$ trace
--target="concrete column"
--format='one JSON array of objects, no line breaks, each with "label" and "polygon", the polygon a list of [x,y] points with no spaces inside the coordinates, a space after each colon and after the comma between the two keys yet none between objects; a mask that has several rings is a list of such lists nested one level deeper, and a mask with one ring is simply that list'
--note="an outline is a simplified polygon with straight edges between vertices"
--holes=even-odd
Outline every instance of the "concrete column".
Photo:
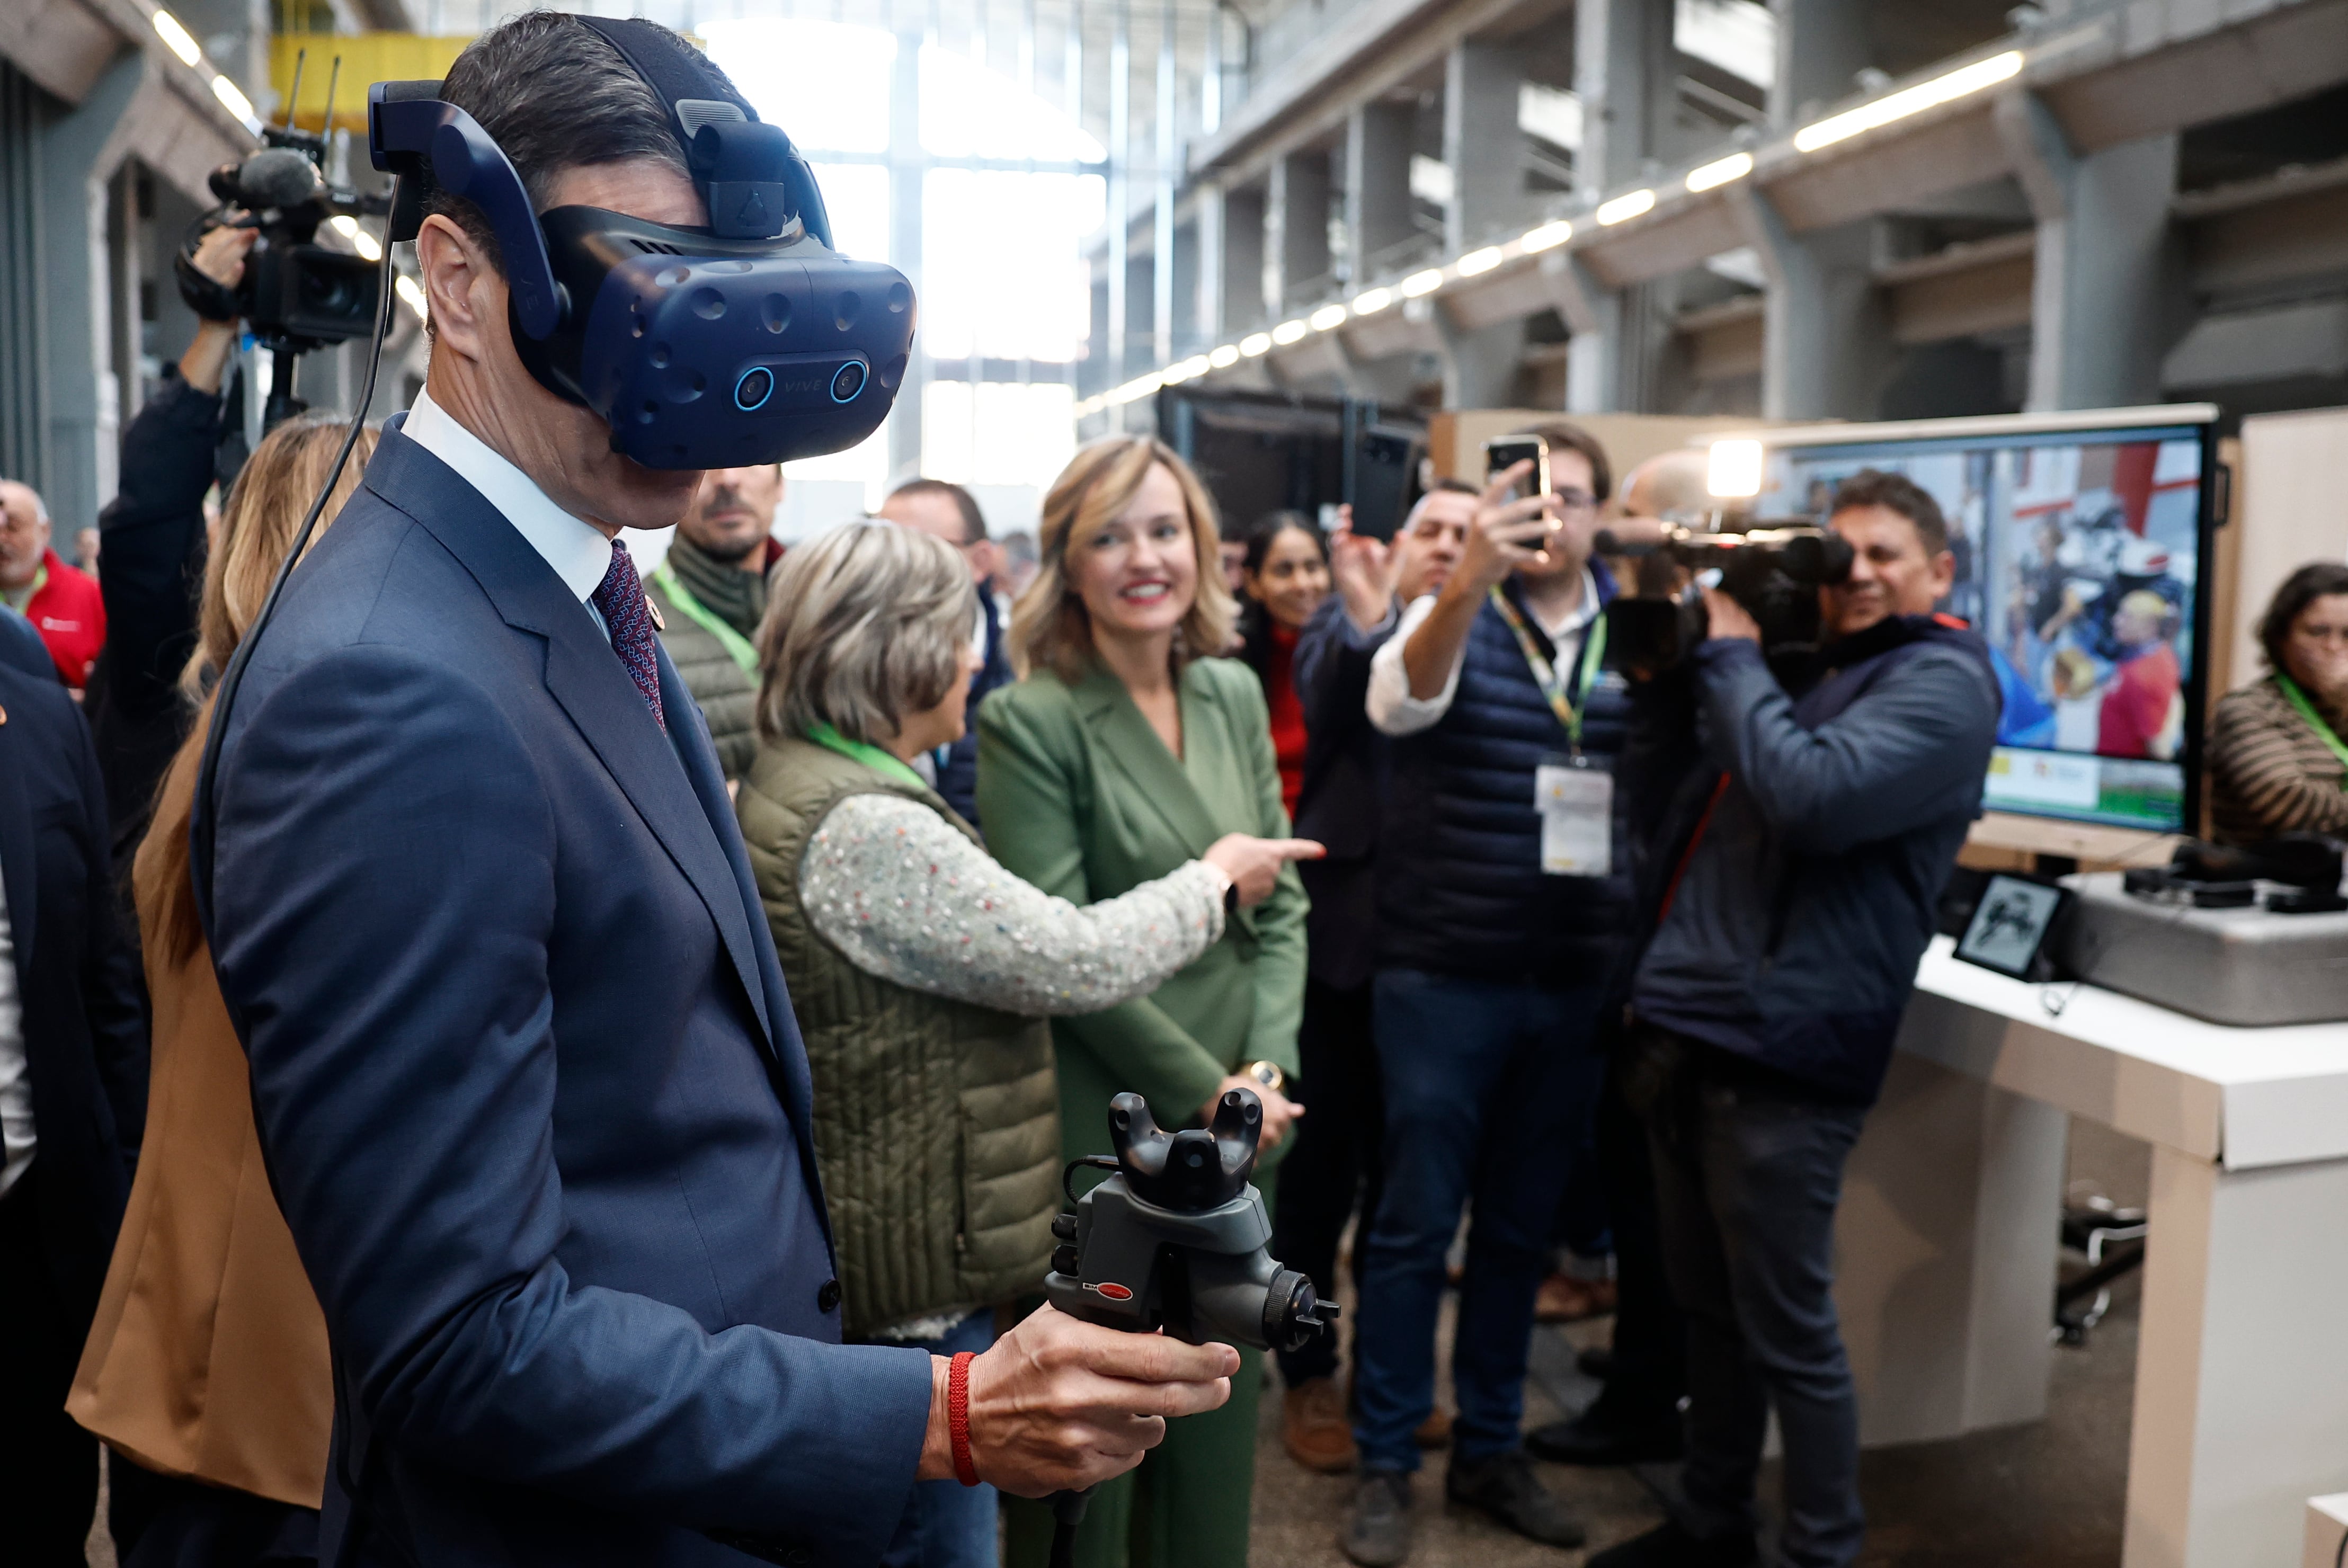
[{"label": "concrete column", "polygon": [[[923,36],[918,30],[901,31],[891,79],[890,147],[890,263],[904,274],[920,299],[923,274],[922,172],[919,129],[919,57]],[[927,379],[927,355],[914,353],[888,423],[889,482],[892,484],[920,474],[922,459],[923,401]]]},{"label": "concrete column", "polygon": [[1767,275],[1762,410],[1766,418],[1873,418],[1892,356],[1888,323],[1872,275],[1874,226],[1869,220],[1794,235],[1764,195],[1741,184],[1731,193],[1731,203]]},{"label": "concrete column", "polygon": [[2168,225],[2178,141],[2174,133],[2145,138],[2086,156],[2075,156],[2053,115],[2033,95],[2015,94],[1997,105],[1997,128],[2015,156],[2017,172],[2038,222],[2035,238],[2031,368],[2026,407],[2033,411],[2137,405],[2159,400],[2161,361],[2190,317],[2183,271]]},{"label": "concrete column", "polygon": [[1223,191],[1220,202],[1220,294],[1218,323],[1220,335],[1227,339],[1263,325],[1268,315],[1264,287],[1266,244],[1266,190],[1258,184]]},{"label": "concrete column", "polygon": [[1673,124],[1676,67],[1672,36],[1673,7],[1646,0],[1582,0],[1575,6],[1575,90],[1583,106],[1583,141],[1576,158],[1580,188],[1592,194],[1641,179],[1649,160],[1670,155],[1659,142]]},{"label": "concrete column", "polygon": [[1177,137],[1175,26],[1170,0],[1162,0],[1153,104],[1153,183],[1151,359],[1161,367],[1173,360],[1176,269],[1174,263]]},{"label": "concrete column", "polygon": [[1522,73],[1518,51],[1506,46],[1470,41],[1455,46],[1447,60],[1443,155],[1454,176],[1453,197],[1447,216],[1446,245],[1454,253],[1493,237],[1500,229],[1521,220],[1525,211],[1523,135],[1516,120]]},{"label": "concrete column", "polygon": [[1816,117],[1818,109],[1856,93],[1856,74],[1874,62],[1866,26],[1864,0],[1770,0],[1778,26],[1776,79],[1767,100],[1772,130],[1782,134]]},{"label": "concrete column", "polygon": [[1200,220],[1194,218],[1189,222],[1178,223],[1173,230],[1171,267],[1168,268],[1167,286],[1170,288],[1170,358],[1185,357],[1212,345],[1197,309],[1200,294],[1201,250]]},{"label": "concrete column", "polygon": [[147,77],[145,55],[132,50],[118,57],[71,111],[48,121],[39,145],[39,196],[44,212],[39,235],[47,283],[42,297],[48,449],[44,496],[62,540],[90,522],[115,489],[117,411],[110,404],[113,314],[108,290],[107,181],[120,156],[112,150],[112,136]]},{"label": "concrete column", "polygon": [[1200,337],[1210,346],[1220,341],[1224,323],[1224,304],[1228,284],[1225,264],[1226,196],[1221,185],[1201,181],[1196,190],[1194,322]]},{"label": "concrete column", "polygon": [[1409,239],[1414,232],[1413,201],[1409,187],[1409,169],[1413,148],[1416,108],[1408,104],[1371,103],[1356,109],[1347,121],[1345,149],[1345,229],[1352,250],[1350,283],[1358,291],[1378,275],[1378,254]]},{"label": "concrete column", "polygon": [[1292,310],[1320,292],[1331,272],[1328,222],[1332,197],[1331,158],[1326,149],[1315,149],[1282,156],[1273,164],[1266,211],[1265,297],[1274,315]]},{"label": "concrete column", "polygon": [[1432,313],[1442,344],[1444,407],[1453,410],[1513,407],[1517,379],[1523,351],[1526,326],[1522,318],[1512,318],[1478,329],[1468,330],[1457,327],[1439,304]]}]

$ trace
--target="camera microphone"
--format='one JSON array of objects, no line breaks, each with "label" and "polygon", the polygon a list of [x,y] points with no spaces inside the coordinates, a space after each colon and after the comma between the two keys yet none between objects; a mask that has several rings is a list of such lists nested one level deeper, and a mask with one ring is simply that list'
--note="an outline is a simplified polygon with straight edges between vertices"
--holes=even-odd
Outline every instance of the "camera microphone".
[{"label": "camera microphone", "polygon": [[229,199],[252,211],[291,208],[325,194],[324,182],[315,165],[306,154],[295,148],[267,148],[251,155],[236,170],[232,180],[236,193]]}]

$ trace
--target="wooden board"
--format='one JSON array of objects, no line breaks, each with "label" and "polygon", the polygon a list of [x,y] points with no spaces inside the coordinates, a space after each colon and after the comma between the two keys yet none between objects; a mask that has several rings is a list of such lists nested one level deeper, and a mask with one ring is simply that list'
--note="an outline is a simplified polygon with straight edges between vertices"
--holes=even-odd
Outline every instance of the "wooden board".
[{"label": "wooden board", "polygon": [[1650,458],[1684,446],[1711,432],[1755,430],[1768,422],[1740,416],[1674,416],[1620,414],[1569,415],[1554,409],[1488,409],[1451,411],[1435,414],[1429,427],[1429,456],[1437,476],[1481,483],[1485,475],[1483,443],[1540,422],[1567,419],[1583,428],[1606,449],[1616,480]]}]

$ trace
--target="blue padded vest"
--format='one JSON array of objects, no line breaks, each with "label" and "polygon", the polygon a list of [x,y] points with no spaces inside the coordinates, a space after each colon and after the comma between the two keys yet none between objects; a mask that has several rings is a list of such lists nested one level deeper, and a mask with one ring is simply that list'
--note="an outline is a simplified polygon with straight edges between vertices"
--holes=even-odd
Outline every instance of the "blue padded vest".
[{"label": "blue padded vest", "polygon": [[[1615,798],[1614,875],[1602,879],[1545,875],[1540,869],[1540,819],[1533,801],[1535,771],[1544,758],[1568,750],[1569,741],[1505,619],[1487,602],[1470,628],[1453,703],[1435,727],[1396,741],[1379,850],[1379,963],[1447,975],[1564,987],[1605,980],[1620,953],[1630,907],[1622,798]],[[1626,738],[1630,706],[1621,676],[1609,671],[1591,688],[1581,741],[1584,755],[1611,767]],[[1601,603],[1612,600],[1615,587],[1602,566],[1591,563]]]}]

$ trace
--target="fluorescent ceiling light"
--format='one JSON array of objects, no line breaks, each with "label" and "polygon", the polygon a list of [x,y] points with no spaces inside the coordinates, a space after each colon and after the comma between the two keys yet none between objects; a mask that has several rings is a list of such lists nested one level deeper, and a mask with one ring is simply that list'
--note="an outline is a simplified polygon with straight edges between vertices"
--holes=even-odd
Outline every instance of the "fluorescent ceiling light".
[{"label": "fluorescent ceiling light", "polygon": [[1796,148],[1804,152],[1814,151],[1849,138],[1982,89],[2017,76],[2025,59],[2021,51],[2007,51],[1899,91],[1803,128],[1794,137]]},{"label": "fluorescent ceiling light", "polygon": [[1348,317],[1349,313],[1344,305],[1333,304],[1314,312],[1309,318],[1309,325],[1313,330],[1324,332],[1334,329],[1343,325]]},{"label": "fluorescent ceiling light", "polygon": [[1385,309],[1393,302],[1392,291],[1382,286],[1369,290],[1355,297],[1352,303],[1352,313],[1357,315],[1370,315]]},{"label": "fluorescent ceiling light", "polygon": [[1292,345],[1303,339],[1307,334],[1308,329],[1305,322],[1300,319],[1292,319],[1276,325],[1271,335],[1273,343],[1283,346]]},{"label": "fluorescent ceiling light", "polygon": [[1702,192],[1748,176],[1754,166],[1754,160],[1749,153],[1741,151],[1692,170],[1685,177],[1685,188],[1691,192]]},{"label": "fluorescent ceiling light", "polygon": [[1190,379],[1206,374],[1211,366],[1208,356],[1200,355],[1192,356],[1181,362],[1169,372],[1169,379]]},{"label": "fluorescent ceiling light", "polygon": [[1751,498],[1760,493],[1764,475],[1764,443],[1756,439],[1723,439],[1710,445],[1706,489],[1715,498],[1732,499]]},{"label": "fluorescent ceiling light", "polygon": [[1635,191],[1602,203],[1595,210],[1596,222],[1602,226],[1611,226],[1639,216],[1652,210],[1656,202],[1655,191],[1650,189]]},{"label": "fluorescent ceiling light", "polygon": [[1240,355],[1250,357],[1259,356],[1266,353],[1272,344],[1272,338],[1269,334],[1259,332],[1244,336],[1238,345]]},{"label": "fluorescent ceiling light", "polygon": [[1164,384],[1164,377],[1155,372],[1132,380],[1106,396],[1112,404],[1121,405],[1129,403],[1151,395]]},{"label": "fluorescent ceiling light", "polygon": [[1526,232],[1518,242],[1525,253],[1536,253],[1557,247],[1570,239],[1573,230],[1570,222],[1559,220],[1540,226]]},{"label": "fluorescent ceiling light", "polygon": [[1413,274],[1401,283],[1400,291],[1406,298],[1417,298],[1431,293],[1439,288],[1445,280],[1441,269],[1427,269]]},{"label": "fluorescent ceiling light", "polygon": [[1206,357],[1210,367],[1219,369],[1227,368],[1237,362],[1241,356],[1241,350],[1233,345],[1222,345],[1212,350]]},{"label": "fluorescent ceiling light", "polygon": [[251,121],[256,119],[251,101],[236,84],[224,75],[216,74],[210,84],[216,98],[241,120]]},{"label": "fluorescent ceiling light", "polygon": [[382,247],[370,233],[351,215],[339,215],[332,220],[332,227],[352,243],[357,253],[364,259],[370,262],[380,261]]},{"label": "fluorescent ceiling light", "polygon": [[402,274],[396,280],[395,291],[400,300],[413,311],[420,321],[427,317],[427,301],[423,291],[415,278]]},{"label": "fluorescent ceiling light", "polygon": [[1462,257],[1457,264],[1461,276],[1473,276],[1492,270],[1500,264],[1504,258],[1502,250],[1498,246],[1481,248]]},{"label": "fluorescent ceiling light", "polygon": [[153,14],[152,21],[156,32],[183,64],[191,67],[197,64],[201,57],[201,48],[192,36],[173,14],[159,7]]}]

